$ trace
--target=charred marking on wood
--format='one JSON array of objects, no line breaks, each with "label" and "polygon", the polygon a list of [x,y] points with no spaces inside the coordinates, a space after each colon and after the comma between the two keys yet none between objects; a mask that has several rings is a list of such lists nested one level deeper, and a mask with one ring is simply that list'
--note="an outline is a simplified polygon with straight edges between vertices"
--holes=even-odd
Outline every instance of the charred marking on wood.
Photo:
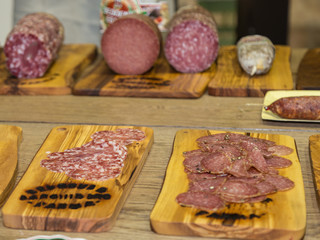
[{"label": "charred marking on wood", "polygon": [[252,214],[251,214],[248,216],[241,214],[233,213],[227,214],[229,213],[220,213],[222,214],[216,213],[212,213],[208,215],[205,217],[218,219],[220,220],[224,220],[222,221],[222,225],[226,226],[230,226],[234,225],[235,221],[240,220],[250,219],[259,218],[264,215],[265,215],[264,213],[260,215]]},{"label": "charred marking on wood", "polygon": [[197,212],[195,215],[195,216],[199,216],[208,214],[208,212],[206,211],[200,210],[202,211]]},{"label": "charred marking on wood", "polygon": [[266,198],[266,199],[262,201],[262,203],[266,203],[266,204],[273,201],[271,198]]},{"label": "charred marking on wood", "polygon": [[[111,199],[111,195],[107,193],[108,187],[100,187],[96,189],[96,185],[92,184],[87,184],[79,183],[81,184],[73,183],[62,183],[55,185],[50,185],[38,186],[33,189],[24,190],[26,194],[22,194],[18,200],[27,201],[28,204],[32,204],[34,208],[35,207],[41,207],[49,209],[77,209],[83,207],[87,207],[94,206],[102,201]],[[84,191],[90,191],[86,194],[82,193],[66,193],[60,194],[54,193],[50,194],[50,192],[56,188],[63,189],[64,191],[68,191],[68,189],[78,189]],[[62,200],[72,200],[70,199],[83,200],[79,202],[74,203],[59,202]],[[41,201],[39,201],[44,199],[55,200],[55,203],[48,203]]]}]

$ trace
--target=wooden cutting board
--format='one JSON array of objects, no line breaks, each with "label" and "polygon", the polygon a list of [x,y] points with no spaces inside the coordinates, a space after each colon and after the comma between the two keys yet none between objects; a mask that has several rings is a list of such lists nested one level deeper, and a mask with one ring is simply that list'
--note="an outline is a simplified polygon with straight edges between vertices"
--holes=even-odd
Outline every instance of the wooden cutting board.
[{"label": "wooden cutting board", "polygon": [[275,45],[276,52],[274,61],[272,67],[268,73],[263,75],[258,75],[251,77],[243,71],[238,61],[236,51],[236,46],[222,46],[219,52],[217,63],[217,71],[214,77],[208,86],[208,94],[214,96],[250,97],[263,97],[268,90],[292,90],[294,86],[292,76],[290,65],[290,59],[291,49],[287,46]]},{"label": "wooden cutting board", "polygon": [[54,128],[47,137],[35,156],[24,175],[15,189],[2,209],[3,222],[6,227],[17,228],[56,231],[79,232],[98,232],[110,230],[114,224],[119,213],[132,187],[144,164],[153,143],[153,130],[145,127],[128,127],[139,129],[145,132],[146,137],[143,141],[135,142],[127,146],[128,150],[128,155],[126,159],[121,173],[118,177],[104,181],[89,181],[72,179],[63,173],[54,173],[40,166],[41,160],[46,158],[48,151],[52,152],[63,151],[67,149],[80,146],[89,141],[91,135],[95,132],[105,130],[114,130],[120,127],[112,126],[93,126],[85,125],[75,126],[69,125]]},{"label": "wooden cutting board", "polygon": [[109,69],[102,56],[101,55],[92,67],[88,68],[80,79],[75,85],[72,92],[76,95],[88,95],[107,96],[142,97],[165,98],[198,98],[203,95],[209,82],[215,74],[215,64],[212,65],[211,68],[204,72],[200,73],[188,74],[178,73],[170,67],[164,56],[161,56],[150,71],[142,75],[122,75],[116,74]]},{"label": "wooden cutting board", "polygon": [[301,61],[298,68],[296,84],[296,89],[301,90],[319,90],[320,88],[320,48],[313,48],[315,49],[310,49],[306,52]]},{"label": "wooden cutting board", "polygon": [[184,171],[183,160],[183,152],[197,149],[196,140],[199,137],[222,132],[223,131],[214,131],[185,129],[177,132],[175,138],[172,154],[167,169],[162,189],[150,216],[151,225],[154,231],[160,234],[171,235],[199,236],[223,238],[248,239],[301,239],[304,234],[306,226],[306,207],[304,189],[300,163],[298,158],[294,140],[291,136],[257,133],[250,133],[250,136],[271,140],[281,145],[285,145],[294,149],[294,152],[286,157],[293,162],[292,166],[279,170],[279,174],[287,177],[295,182],[295,187],[288,191],[280,192],[268,196],[268,201],[251,204],[247,203],[239,204],[228,204],[224,209],[214,212],[209,212],[189,207],[183,207],[176,203],[175,198],[179,194],[188,190],[188,183],[187,175]]},{"label": "wooden cutting board", "polygon": [[310,154],[312,162],[312,166],[314,179],[316,189],[318,198],[317,198],[319,202],[320,192],[320,149],[320,134],[316,134],[318,135],[313,135],[309,137],[309,142]]},{"label": "wooden cutting board", "polygon": [[97,47],[93,44],[67,44],[62,46],[59,52],[58,57],[43,77],[32,79],[25,79],[23,78],[19,79],[10,75],[5,65],[5,56],[2,48],[0,51],[0,95],[64,95],[71,94],[71,88],[78,79],[78,78],[85,68],[89,66],[96,58],[97,54]]},{"label": "wooden cutting board", "polygon": [[18,156],[18,149],[22,139],[22,128],[15,126],[4,125],[0,125],[0,172],[1,170],[0,179],[0,207],[3,204],[7,196],[10,192],[14,186],[17,172]]}]

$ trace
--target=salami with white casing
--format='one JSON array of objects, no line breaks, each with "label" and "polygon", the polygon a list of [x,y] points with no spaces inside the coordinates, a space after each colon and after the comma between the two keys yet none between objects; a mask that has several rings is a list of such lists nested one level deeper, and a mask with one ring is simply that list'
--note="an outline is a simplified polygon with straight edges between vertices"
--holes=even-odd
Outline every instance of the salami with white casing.
[{"label": "salami with white casing", "polygon": [[198,5],[189,5],[179,9],[168,24],[168,35],[165,42],[164,51],[166,59],[173,68],[179,72],[186,73],[191,73],[202,72],[210,67],[217,57],[219,48],[219,38],[216,23],[211,13],[205,9]]},{"label": "salami with white casing", "polygon": [[64,28],[58,19],[53,15],[46,13],[32,13],[21,18],[11,31],[7,37],[4,48],[4,52],[6,57],[6,64],[7,68],[12,75],[19,78],[37,78],[43,76],[57,56],[59,50],[64,38]]},{"label": "salami with white casing", "polygon": [[270,39],[264,36],[258,35],[251,35],[243,37],[238,41],[237,46],[237,54],[238,60],[242,68],[245,72],[251,76],[261,74],[265,74],[271,69],[275,55],[275,48],[273,44]]}]

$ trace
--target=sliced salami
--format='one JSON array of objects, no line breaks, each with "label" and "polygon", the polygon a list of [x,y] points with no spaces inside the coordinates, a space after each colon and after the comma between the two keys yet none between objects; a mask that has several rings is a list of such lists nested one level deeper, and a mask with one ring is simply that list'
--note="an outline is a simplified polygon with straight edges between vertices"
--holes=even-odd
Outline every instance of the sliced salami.
[{"label": "sliced salami", "polygon": [[6,64],[7,68],[13,76],[20,78],[37,78],[43,76],[57,56],[59,50],[64,38],[64,30],[62,25],[58,19],[52,15],[45,13],[31,13],[19,20],[7,37],[4,48],[4,52],[6,57]]},{"label": "sliced salami", "polygon": [[224,208],[225,204],[225,202],[217,195],[209,193],[203,192],[184,192],[186,193],[182,193],[177,196],[176,200],[180,205],[198,208],[205,210],[213,211],[218,210]]},{"label": "sliced salami", "polygon": [[64,173],[68,176],[75,179],[82,179],[96,181],[102,181],[119,176],[124,165],[124,162],[128,154],[126,145],[130,144],[133,141],[139,141],[143,140],[142,131],[135,129],[120,129],[122,130],[117,130],[112,134],[113,131],[105,131],[97,132],[92,135],[93,140],[79,147],[68,149],[62,152],[56,152],[48,154],[47,159],[43,159],[40,164],[41,166],[46,168],[51,171],[56,172]]},{"label": "sliced salami", "polygon": [[166,58],[171,66],[179,72],[188,73],[202,72],[210,67],[217,57],[219,46],[219,42],[218,33],[215,20],[214,19],[210,12],[199,6],[195,5],[196,6],[188,6],[180,8],[179,10],[172,19],[169,24],[169,29],[164,48],[164,51]]}]

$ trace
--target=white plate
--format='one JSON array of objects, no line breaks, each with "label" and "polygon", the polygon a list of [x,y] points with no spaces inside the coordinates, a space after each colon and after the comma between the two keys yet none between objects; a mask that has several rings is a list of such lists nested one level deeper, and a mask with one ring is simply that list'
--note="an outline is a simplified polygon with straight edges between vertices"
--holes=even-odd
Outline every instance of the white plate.
[{"label": "white plate", "polygon": [[282,118],[275,114],[270,111],[265,111],[264,107],[269,105],[275,101],[281,98],[285,97],[306,96],[320,96],[320,90],[280,90],[278,91],[269,91],[265,94],[264,101],[262,109],[262,113],[261,116],[263,120],[283,121],[298,122],[320,122],[320,120],[316,120],[298,119],[290,119]]}]

